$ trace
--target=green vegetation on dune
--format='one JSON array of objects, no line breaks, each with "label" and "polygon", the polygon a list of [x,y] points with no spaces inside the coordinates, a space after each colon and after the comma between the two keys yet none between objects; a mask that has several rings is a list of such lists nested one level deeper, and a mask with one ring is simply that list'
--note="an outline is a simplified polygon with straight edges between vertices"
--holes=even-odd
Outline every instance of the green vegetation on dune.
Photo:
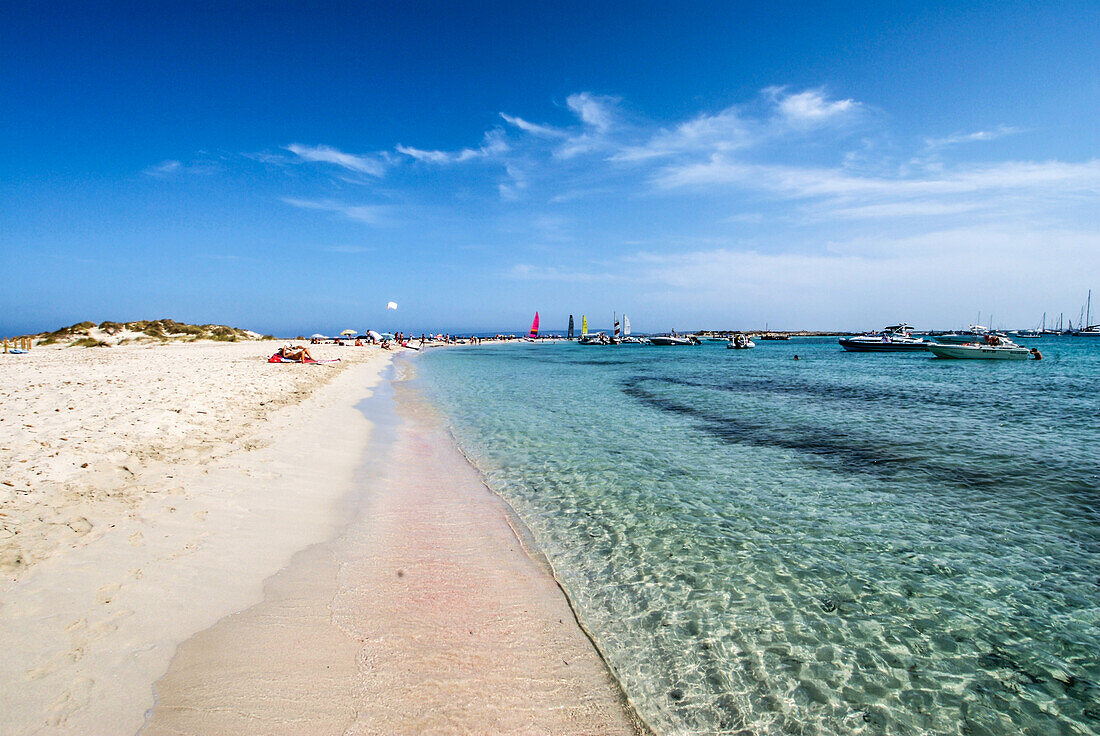
[{"label": "green vegetation on dune", "polygon": [[[124,323],[105,321],[98,324],[86,321],[36,336],[36,344],[47,345],[69,340],[70,345],[87,347],[111,345],[101,339],[104,333],[111,337],[127,332],[145,335],[141,339],[153,339],[162,341],[177,340],[195,341],[199,340],[232,341],[258,339],[255,334],[243,329],[214,324],[196,325],[181,323],[168,318],[153,320],[144,320]],[[120,343],[131,338],[124,338]]]}]

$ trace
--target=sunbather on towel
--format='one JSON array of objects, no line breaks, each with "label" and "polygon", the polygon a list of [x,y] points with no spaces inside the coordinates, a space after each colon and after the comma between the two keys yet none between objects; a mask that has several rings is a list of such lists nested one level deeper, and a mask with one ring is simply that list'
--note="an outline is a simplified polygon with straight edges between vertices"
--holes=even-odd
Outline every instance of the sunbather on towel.
[{"label": "sunbather on towel", "polygon": [[310,361],[314,360],[307,348],[303,346],[284,346],[276,353],[285,359],[301,362]]}]

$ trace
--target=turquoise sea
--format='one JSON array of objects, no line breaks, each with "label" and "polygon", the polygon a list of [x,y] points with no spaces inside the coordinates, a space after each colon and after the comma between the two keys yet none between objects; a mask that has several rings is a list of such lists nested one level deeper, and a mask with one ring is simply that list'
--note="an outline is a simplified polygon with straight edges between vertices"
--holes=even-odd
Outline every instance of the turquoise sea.
[{"label": "turquoise sea", "polygon": [[419,358],[417,383],[443,414],[463,452],[528,525],[632,704],[658,734],[1098,734],[1100,722],[1100,339],[1045,338],[1025,341],[1045,354],[1043,362],[946,361],[923,354],[849,354],[831,338],[758,343],[756,350],[732,351],[717,342],[694,348],[586,347],[572,343],[490,345],[431,351]]}]

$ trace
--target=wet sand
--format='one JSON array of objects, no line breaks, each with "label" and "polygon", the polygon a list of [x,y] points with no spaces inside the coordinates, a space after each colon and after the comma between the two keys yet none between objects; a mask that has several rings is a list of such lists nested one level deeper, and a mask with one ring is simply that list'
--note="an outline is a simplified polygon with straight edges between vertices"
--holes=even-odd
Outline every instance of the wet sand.
[{"label": "wet sand", "polygon": [[599,655],[574,618],[566,598],[543,562],[522,541],[509,507],[483,485],[481,478],[454,446],[438,417],[405,386],[397,383],[395,407],[386,408],[384,389],[366,406],[373,424],[371,461],[358,476],[359,491],[349,525],[332,541],[306,549],[266,583],[264,602],[222,620],[180,645],[165,677],[156,685],[157,703],[143,732],[146,736],[173,734],[430,734],[434,733],[633,734],[641,730]]}]

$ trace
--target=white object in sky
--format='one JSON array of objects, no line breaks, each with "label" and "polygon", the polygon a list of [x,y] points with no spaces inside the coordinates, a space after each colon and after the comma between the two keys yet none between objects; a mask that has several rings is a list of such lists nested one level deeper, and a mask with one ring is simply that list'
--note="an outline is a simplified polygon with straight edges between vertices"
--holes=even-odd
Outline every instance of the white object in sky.
[{"label": "white object in sky", "polygon": [[389,301],[386,306],[387,309],[397,310],[398,306],[396,302],[390,301]]}]

